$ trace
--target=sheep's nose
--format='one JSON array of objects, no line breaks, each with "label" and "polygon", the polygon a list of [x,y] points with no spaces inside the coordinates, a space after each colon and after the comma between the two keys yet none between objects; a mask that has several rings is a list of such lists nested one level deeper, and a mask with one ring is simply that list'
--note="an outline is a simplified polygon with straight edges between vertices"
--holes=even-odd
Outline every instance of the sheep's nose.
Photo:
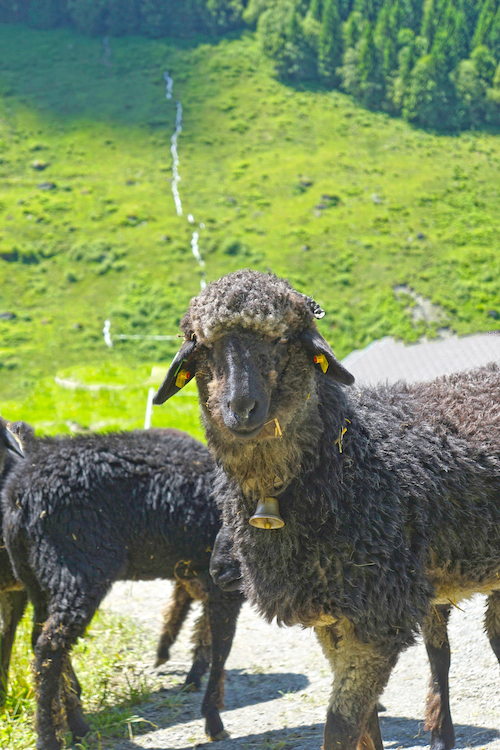
[{"label": "sheep's nose", "polygon": [[237,418],[239,423],[243,423],[248,420],[251,413],[258,405],[256,400],[250,397],[240,396],[230,400],[228,405],[230,409]]}]

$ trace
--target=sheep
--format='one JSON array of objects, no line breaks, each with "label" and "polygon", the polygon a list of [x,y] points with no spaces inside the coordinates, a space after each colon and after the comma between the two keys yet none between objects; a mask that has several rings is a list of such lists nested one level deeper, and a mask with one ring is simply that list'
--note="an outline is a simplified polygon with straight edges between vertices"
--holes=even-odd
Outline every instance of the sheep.
[{"label": "sheep", "polygon": [[[486,625],[494,649],[500,635],[498,596],[500,581],[500,370],[494,364],[427,383],[351,388],[354,380],[318,331],[316,320],[325,315],[318,304],[275,275],[242,269],[208,285],[191,303],[181,322],[184,341],[153,401],[162,404],[195,375],[208,445],[218,466],[214,491],[241,570],[244,593],[266,619],[314,628],[335,675],[324,731],[324,750],[383,749],[375,705],[402,650],[411,644],[434,610],[480,591],[491,594]],[[433,749],[452,747],[453,734],[438,725],[433,733]]]},{"label": "sheep", "polygon": [[[454,747],[455,738],[449,703],[449,671],[451,654],[447,626],[452,607],[452,603],[445,605],[434,605],[423,621],[421,630],[431,669],[431,676],[426,705],[426,717],[425,728],[431,732],[431,749],[438,750]],[[233,553],[233,543],[227,527],[223,527],[217,536],[210,562],[210,573],[216,584],[227,591],[243,590],[241,568]],[[500,664],[500,642],[498,620],[500,616],[500,592],[495,592],[487,597],[485,625],[493,652]],[[379,701],[376,706],[378,712],[387,710]]]},{"label": "sheep", "polygon": [[[26,594],[14,576],[6,550],[0,539],[0,706],[5,702],[7,681],[11,654],[16,628],[24,612],[27,601]],[[8,474],[16,462],[17,455],[23,457],[22,449],[5,422],[0,417],[0,490]]]},{"label": "sheep", "polygon": [[102,599],[116,580],[165,578],[177,581],[170,621],[165,623],[156,662],[163,662],[193,599],[203,599],[204,614],[198,626],[194,662],[186,681],[197,688],[210,659],[211,670],[202,706],[206,732],[212,740],[227,737],[219,713],[223,702],[224,666],[231,646],[242,598],[240,593],[223,593],[212,581],[208,573],[210,551],[221,523],[215,503],[211,499],[214,468],[206,447],[177,430],[151,430],[126,433],[81,435],[70,438],[38,438],[29,445],[29,460],[9,472],[2,492],[3,534],[16,577],[22,582],[34,607],[33,647],[37,703],[37,750],[60,750],[60,698],[66,715],[66,722],[76,741],[90,731],[81,709],[79,684],[70,662],[70,651],[91,620]]}]

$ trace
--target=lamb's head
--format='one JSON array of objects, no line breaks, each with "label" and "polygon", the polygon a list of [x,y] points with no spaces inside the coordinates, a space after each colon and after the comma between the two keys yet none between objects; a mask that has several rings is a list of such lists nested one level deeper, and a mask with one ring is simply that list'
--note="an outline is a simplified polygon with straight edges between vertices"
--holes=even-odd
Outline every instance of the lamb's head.
[{"label": "lamb's head", "polygon": [[154,400],[156,404],[162,403],[176,393],[195,374],[205,420],[232,440],[255,441],[286,428],[314,389],[313,382],[316,370],[343,384],[351,384],[354,379],[338,361],[330,347],[318,331],[315,319],[325,314],[311,298],[297,292],[288,282],[273,275],[243,269],[208,285],[197,297],[192,299],[181,325],[185,340]]},{"label": "lamb's head", "polygon": [[0,417],[0,473],[3,469],[4,462],[6,451],[8,450],[24,458],[24,454],[18,441],[7,427],[6,423]]}]

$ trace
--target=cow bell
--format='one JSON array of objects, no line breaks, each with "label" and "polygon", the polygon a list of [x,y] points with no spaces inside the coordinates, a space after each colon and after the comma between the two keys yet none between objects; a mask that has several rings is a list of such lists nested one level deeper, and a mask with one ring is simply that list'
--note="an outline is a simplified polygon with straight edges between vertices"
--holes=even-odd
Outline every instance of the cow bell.
[{"label": "cow bell", "polygon": [[268,530],[282,528],[285,524],[279,512],[279,504],[277,499],[273,497],[267,497],[260,500],[254,515],[249,520],[249,522],[252,526]]}]

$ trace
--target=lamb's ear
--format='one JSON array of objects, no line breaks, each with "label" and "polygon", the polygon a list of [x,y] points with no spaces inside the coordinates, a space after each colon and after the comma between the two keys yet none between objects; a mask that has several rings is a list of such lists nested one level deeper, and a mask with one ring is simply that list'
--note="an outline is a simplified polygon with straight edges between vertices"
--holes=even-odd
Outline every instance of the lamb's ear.
[{"label": "lamb's ear", "polygon": [[329,345],[317,330],[307,329],[299,334],[298,339],[304,346],[307,349],[312,352],[316,366],[324,373],[339,382],[346,385],[350,385],[355,382],[354,376],[345,369],[342,364],[338,361]]},{"label": "lamb's ear", "polygon": [[24,454],[20,443],[17,439],[12,433],[6,426],[3,427],[0,425],[1,436],[6,447],[8,449],[15,453],[24,458]]},{"label": "lamb's ear", "polygon": [[175,356],[171,364],[164,380],[153,399],[153,404],[157,405],[162,404],[178,392],[194,375],[196,367],[195,355],[196,339],[185,341],[178,352]]}]

